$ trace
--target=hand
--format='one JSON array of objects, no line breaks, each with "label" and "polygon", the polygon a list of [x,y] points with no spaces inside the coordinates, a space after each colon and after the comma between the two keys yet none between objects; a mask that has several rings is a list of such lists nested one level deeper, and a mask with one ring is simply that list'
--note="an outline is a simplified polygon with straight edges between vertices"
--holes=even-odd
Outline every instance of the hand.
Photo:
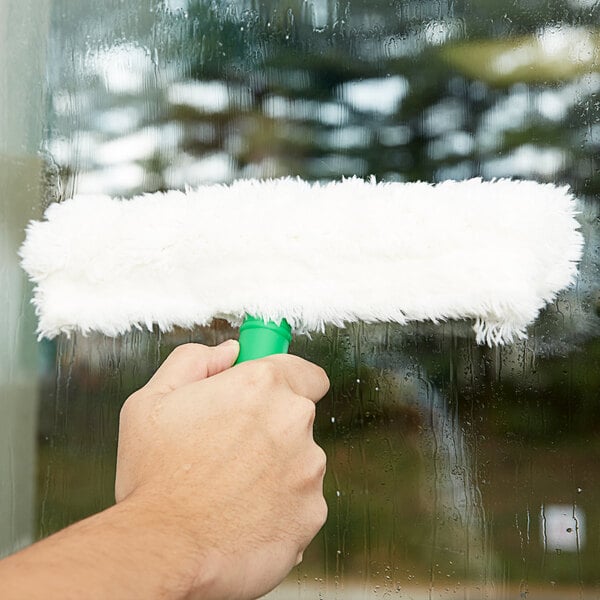
[{"label": "hand", "polygon": [[[231,367],[240,347],[232,341],[213,348],[192,344],[177,347],[147,384],[125,402],[121,414],[116,485],[116,502],[132,503],[155,515],[157,524],[170,528],[169,539],[173,536],[174,560],[187,565],[186,598],[255,598],[274,588],[301,559],[303,551],[326,520],[327,509],[322,491],[326,455],[313,441],[312,431],[316,402],[328,391],[329,383],[323,369],[292,355],[277,355]],[[164,557],[167,562],[171,555],[165,547]]]}]

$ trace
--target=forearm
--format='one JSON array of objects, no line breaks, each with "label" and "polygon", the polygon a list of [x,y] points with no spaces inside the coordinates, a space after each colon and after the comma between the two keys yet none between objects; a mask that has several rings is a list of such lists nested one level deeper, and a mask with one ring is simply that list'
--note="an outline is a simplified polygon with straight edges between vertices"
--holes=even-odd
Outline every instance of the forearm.
[{"label": "forearm", "polygon": [[146,386],[126,400],[121,411],[115,494],[119,503],[0,562],[0,599],[5,600],[248,600],[261,597],[280,583],[301,558],[303,551],[324,523],[328,511],[322,492],[326,457],[311,435],[316,402],[326,393],[329,383],[322,369],[294,356],[279,355],[231,367],[238,353],[238,345],[229,343],[212,348],[191,344],[180,347],[170,355]]},{"label": "forearm", "polygon": [[191,585],[197,586],[202,577],[197,551],[192,551],[194,542],[179,534],[175,515],[170,515],[167,506],[160,512],[139,499],[126,499],[121,503],[74,525],[0,562],[0,589],[3,600],[68,600],[72,599],[103,600],[110,598],[178,600],[187,596]]}]

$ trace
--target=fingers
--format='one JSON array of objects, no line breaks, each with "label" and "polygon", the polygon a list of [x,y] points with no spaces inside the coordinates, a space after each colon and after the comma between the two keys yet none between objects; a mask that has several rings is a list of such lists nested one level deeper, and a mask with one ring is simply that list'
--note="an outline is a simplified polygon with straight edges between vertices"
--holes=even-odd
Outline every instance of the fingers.
[{"label": "fingers", "polygon": [[311,542],[314,537],[326,522],[328,513],[328,506],[323,494],[323,484],[326,462],[323,450],[318,445],[314,444],[311,449],[310,453],[306,453],[306,460],[313,463],[307,473],[310,483],[305,497],[306,507],[303,525],[299,538],[299,549],[302,550]]},{"label": "fingers", "polygon": [[325,372],[321,367],[294,355],[279,354],[239,365],[247,369],[256,369],[258,373],[264,371],[266,367],[282,375],[293,392],[316,403],[328,392],[330,384]]},{"label": "fingers", "polygon": [[277,355],[270,358],[277,363],[282,363],[284,374],[291,388],[294,392],[311,400],[316,403],[323,398],[328,391],[330,386],[329,378],[323,369],[317,365],[293,355]]},{"label": "fingers", "polygon": [[239,343],[235,340],[229,340],[215,347],[189,343],[179,346],[173,350],[146,385],[146,389],[165,394],[185,385],[196,382],[219,373],[231,367],[235,361],[239,352]]}]

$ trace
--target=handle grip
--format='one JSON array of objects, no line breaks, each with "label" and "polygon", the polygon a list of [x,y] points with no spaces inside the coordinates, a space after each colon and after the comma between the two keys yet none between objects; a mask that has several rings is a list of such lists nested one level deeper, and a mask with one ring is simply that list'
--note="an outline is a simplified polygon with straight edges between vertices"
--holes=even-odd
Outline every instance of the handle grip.
[{"label": "handle grip", "polygon": [[239,338],[240,348],[239,354],[235,364],[268,356],[275,354],[283,354],[287,353],[290,342],[292,338],[291,327],[284,318],[279,324],[272,321],[266,322],[262,319],[247,315],[241,325]]}]

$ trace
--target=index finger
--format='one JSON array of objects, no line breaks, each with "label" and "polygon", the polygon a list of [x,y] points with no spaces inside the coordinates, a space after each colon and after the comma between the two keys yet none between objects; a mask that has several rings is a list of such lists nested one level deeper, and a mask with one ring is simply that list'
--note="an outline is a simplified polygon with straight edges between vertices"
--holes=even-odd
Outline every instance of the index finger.
[{"label": "index finger", "polygon": [[328,391],[330,386],[329,378],[326,373],[321,367],[302,358],[294,355],[284,354],[277,354],[243,364],[249,364],[252,362],[271,362],[277,369],[281,371],[292,391],[299,395],[307,398],[316,403],[323,398]]}]

